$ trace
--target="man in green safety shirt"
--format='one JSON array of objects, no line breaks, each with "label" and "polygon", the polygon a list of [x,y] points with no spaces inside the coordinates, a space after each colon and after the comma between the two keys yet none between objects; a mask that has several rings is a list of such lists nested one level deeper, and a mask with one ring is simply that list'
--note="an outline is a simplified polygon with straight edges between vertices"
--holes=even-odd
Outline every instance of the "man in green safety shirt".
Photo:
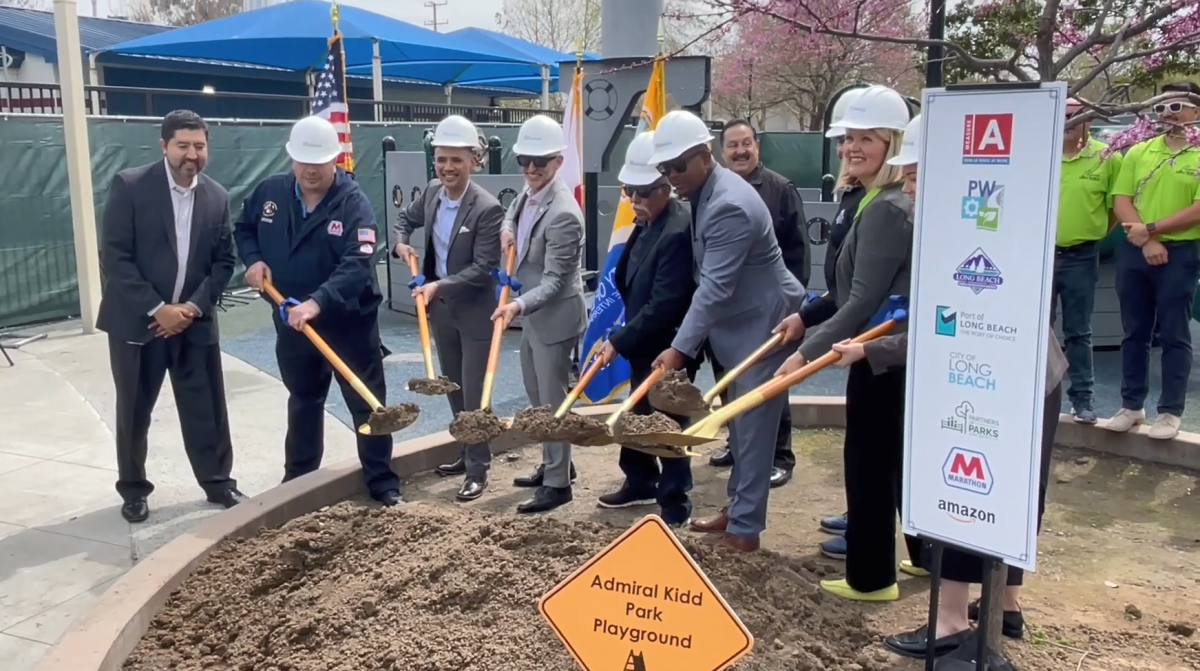
[{"label": "man in green safety shirt", "polygon": [[1145,421],[1144,403],[1148,393],[1149,353],[1152,334],[1157,320],[1162,350],[1162,387],[1157,407],[1158,415],[1149,433],[1151,438],[1166,440],[1178,435],[1192,361],[1192,346],[1189,325],[1200,268],[1200,148],[1190,144],[1185,131],[1200,120],[1200,86],[1190,81],[1165,85],[1162,92],[1170,96],[1152,107],[1163,127],[1164,134],[1131,147],[1124,158],[1114,191],[1114,208],[1126,233],[1126,242],[1118,247],[1116,282],[1124,334],[1122,345],[1122,408],[1105,427],[1122,433]]},{"label": "man in green safety shirt", "polygon": [[[1095,424],[1097,420],[1093,407],[1093,390],[1094,380],[1091,321],[1098,278],[1098,246],[1115,225],[1116,219],[1112,211],[1112,194],[1121,166],[1122,156],[1117,152],[1105,157],[1106,145],[1090,135],[1089,122],[1083,121],[1064,133],[1060,194],[1056,238],[1053,296],[1055,303],[1061,307],[1064,348],[1069,365],[1070,387],[1068,393],[1076,423]],[[1066,113],[1068,120],[1083,109],[1081,101],[1073,99],[1068,102]]]}]

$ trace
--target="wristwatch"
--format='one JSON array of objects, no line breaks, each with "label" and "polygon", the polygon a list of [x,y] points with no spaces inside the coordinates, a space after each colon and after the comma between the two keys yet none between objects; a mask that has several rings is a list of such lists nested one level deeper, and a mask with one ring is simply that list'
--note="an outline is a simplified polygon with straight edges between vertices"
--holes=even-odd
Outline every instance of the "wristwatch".
[{"label": "wristwatch", "polygon": [[1145,227],[1148,233],[1152,235],[1156,232],[1157,226],[1155,222],[1150,222],[1145,224]]}]

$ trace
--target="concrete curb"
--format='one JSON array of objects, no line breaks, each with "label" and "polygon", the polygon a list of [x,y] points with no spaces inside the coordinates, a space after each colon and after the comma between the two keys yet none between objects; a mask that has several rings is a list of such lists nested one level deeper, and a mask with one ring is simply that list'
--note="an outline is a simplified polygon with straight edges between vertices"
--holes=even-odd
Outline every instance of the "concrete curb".
[{"label": "concrete curb", "polygon": [[[234,508],[207,519],[194,530],[170,542],[129,570],[83,614],[41,660],[36,671],[118,671],[167,599],[224,538],[252,536],[265,527],[272,527],[362,492],[359,463],[355,460],[338,463],[267,491]],[[1173,441],[1150,440],[1146,426],[1124,435],[1104,430],[1104,421],[1096,426],[1077,425],[1069,415],[1061,415],[1056,443],[1072,447],[1080,447],[1162,464],[1200,470],[1200,434],[1182,433]],[[404,477],[452,460],[458,447],[446,431],[401,442],[394,447],[392,466]],[[843,397],[790,397],[794,425],[798,427],[843,427],[845,420]],[[580,408],[582,414],[607,414],[616,408],[612,405]]]}]

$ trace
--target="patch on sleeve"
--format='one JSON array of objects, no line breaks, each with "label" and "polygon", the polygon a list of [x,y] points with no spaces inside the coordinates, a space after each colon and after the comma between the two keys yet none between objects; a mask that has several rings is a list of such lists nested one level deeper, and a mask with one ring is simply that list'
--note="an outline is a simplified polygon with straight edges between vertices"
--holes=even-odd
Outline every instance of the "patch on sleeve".
[{"label": "patch on sleeve", "polygon": [[277,205],[272,201],[267,201],[263,204],[262,211],[262,215],[265,217],[272,217],[276,214],[277,210]]},{"label": "patch on sleeve", "polygon": [[336,220],[332,220],[328,226],[327,231],[329,235],[339,236],[343,236],[343,226],[342,222]]},{"label": "patch on sleeve", "polygon": [[374,254],[374,246],[370,244],[363,244],[359,247],[359,251],[364,254],[369,255]]},{"label": "patch on sleeve", "polygon": [[374,229],[368,228],[358,228],[357,235],[358,242],[374,244],[376,243],[376,233]]}]

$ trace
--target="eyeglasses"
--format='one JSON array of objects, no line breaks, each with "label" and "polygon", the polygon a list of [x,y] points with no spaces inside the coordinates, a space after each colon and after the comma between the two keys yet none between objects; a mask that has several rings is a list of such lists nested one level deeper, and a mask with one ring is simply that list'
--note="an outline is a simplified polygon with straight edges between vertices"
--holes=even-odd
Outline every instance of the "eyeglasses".
[{"label": "eyeglasses", "polygon": [[544,168],[550,163],[555,160],[558,156],[530,156],[518,155],[517,158],[518,165],[523,168],[529,167],[531,164],[537,168]]},{"label": "eyeglasses", "polygon": [[659,173],[665,176],[669,176],[673,173],[684,173],[688,171],[688,165],[692,158],[698,156],[707,150],[707,146],[699,146],[687,151],[682,155],[674,159],[658,164],[657,169]]},{"label": "eyeglasses", "polygon": [[655,183],[647,186],[639,186],[623,185],[623,192],[627,197],[632,199],[635,195],[643,199],[647,199],[663,186],[663,182],[659,181]]},{"label": "eyeglasses", "polygon": [[1152,108],[1153,113],[1161,115],[1168,112],[1173,113],[1178,113],[1187,108],[1192,108],[1196,107],[1193,103],[1185,101],[1175,101],[1173,102],[1156,104]]}]

